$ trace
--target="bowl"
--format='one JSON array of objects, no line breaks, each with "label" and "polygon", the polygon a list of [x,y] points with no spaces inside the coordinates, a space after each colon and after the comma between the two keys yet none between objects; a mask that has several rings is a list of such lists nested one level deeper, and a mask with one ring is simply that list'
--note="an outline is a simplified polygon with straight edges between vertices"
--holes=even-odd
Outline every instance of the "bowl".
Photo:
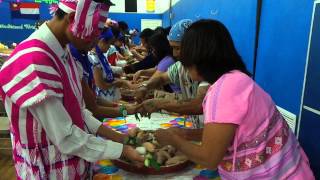
[{"label": "bowl", "polygon": [[184,170],[189,167],[193,164],[192,162],[188,160],[178,164],[167,166],[161,166],[159,170],[153,169],[155,168],[147,167],[143,166],[139,167],[128,162],[123,160],[117,159],[119,160],[112,160],[112,163],[119,168],[124,170],[130,172],[138,174],[151,175],[159,175],[172,173],[176,173]]}]

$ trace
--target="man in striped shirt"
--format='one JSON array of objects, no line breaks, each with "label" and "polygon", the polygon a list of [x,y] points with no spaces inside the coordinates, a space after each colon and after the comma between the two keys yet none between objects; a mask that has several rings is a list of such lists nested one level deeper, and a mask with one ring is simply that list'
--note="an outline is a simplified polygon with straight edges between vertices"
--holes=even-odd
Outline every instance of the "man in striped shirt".
[{"label": "man in striped shirt", "polygon": [[[63,0],[55,10],[55,15],[52,20],[44,24],[26,40],[20,43],[0,70],[0,94],[4,102],[7,113],[10,119],[10,125],[13,148],[14,163],[18,179],[85,179],[90,177],[91,168],[90,163],[102,159],[117,159],[122,155],[134,161],[144,161],[133,148],[116,142],[123,142],[124,136],[106,128],[97,120],[92,115],[84,106],[78,67],[71,55],[66,45],[71,42],[77,49],[88,50],[93,47],[100,32],[98,28],[104,25],[109,5],[95,2],[91,0]],[[98,138],[94,135],[105,136],[108,140]]]}]

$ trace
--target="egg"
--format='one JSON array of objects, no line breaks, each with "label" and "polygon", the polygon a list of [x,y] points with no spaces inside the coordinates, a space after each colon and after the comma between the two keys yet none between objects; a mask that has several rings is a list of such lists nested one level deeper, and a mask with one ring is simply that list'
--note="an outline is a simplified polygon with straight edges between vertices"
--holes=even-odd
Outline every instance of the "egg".
[{"label": "egg", "polygon": [[145,147],[137,147],[136,150],[140,155],[145,155],[147,150],[146,149]]}]

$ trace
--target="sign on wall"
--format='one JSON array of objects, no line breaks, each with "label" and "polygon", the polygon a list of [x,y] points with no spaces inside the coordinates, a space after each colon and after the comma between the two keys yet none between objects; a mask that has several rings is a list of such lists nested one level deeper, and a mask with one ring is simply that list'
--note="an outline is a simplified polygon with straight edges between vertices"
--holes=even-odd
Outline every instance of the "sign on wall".
[{"label": "sign on wall", "polygon": [[161,26],[162,28],[162,20],[160,19],[141,19],[141,30],[143,30],[147,28],[153,29],[153,30],[158,27]]},{"label": "sign on wall", "polygon": [[34,2],[39,3],[53,4],[56,4],[60,1],[58,0],[34,0]]},{"label": "sign on wall", "polygon": [[35,24],[21,24],[17,25],[13,24],[0,24],[0,29],[5,29],[20,30],[35,30],[36,28],[35,29]]}]

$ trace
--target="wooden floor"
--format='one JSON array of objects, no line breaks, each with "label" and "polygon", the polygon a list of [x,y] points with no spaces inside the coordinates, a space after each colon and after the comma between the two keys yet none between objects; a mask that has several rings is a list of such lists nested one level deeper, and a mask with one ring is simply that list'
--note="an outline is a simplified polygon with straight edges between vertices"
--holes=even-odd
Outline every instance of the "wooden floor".
[{"label": "wooden floor", "polygon": [[10,139],[1,137],[0,140],[0,179],[7,180],[14,180],[16,179],[14,166],[13,165],[12,157],[11,144]]}]

